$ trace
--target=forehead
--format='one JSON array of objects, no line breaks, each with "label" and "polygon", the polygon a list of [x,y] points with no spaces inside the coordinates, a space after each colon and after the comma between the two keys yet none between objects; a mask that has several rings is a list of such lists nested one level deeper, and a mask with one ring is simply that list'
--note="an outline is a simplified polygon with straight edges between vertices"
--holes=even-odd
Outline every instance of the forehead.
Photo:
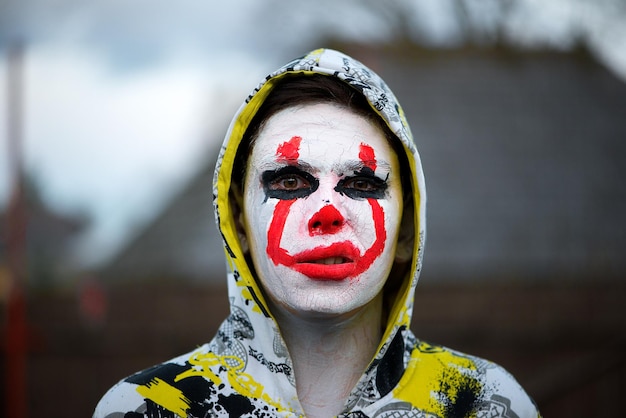
[{"label": "forehead", "polygon": [[330,104],[322,103],[287,108],[278,112],[268,119],[259,133],[255,142],[250,163],[256,164],[271,163],[276,161],[279,151],[287,143],[291,143],[293,147],[297,147],[297,159],[306,161],[310,160],[317,163],[336,163],[343,160],[354,160],[358,158],[363,145],[367,145],[373,150],[377,160],[386,161],[396,160],[395,153],[381,129],[368,119],[348,109]]}]

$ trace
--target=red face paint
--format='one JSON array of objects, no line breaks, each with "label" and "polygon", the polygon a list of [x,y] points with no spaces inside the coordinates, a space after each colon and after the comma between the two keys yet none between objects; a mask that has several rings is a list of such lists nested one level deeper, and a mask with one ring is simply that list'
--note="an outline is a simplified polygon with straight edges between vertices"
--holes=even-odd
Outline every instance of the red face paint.
[{"label": "red face paint", "polygon": [[[386,231],[384,221],[384,212],[377,199],[369,198],[367,200],[372,210],[372,216],[375,232],[375,239],[373,245],[362,254],[354,244],[348,241],[337,242],[327,246],[321,246],[292,255],[285,249],[280,247],[286,221],[291,206],[296,200],[280,200],[276,205],[271,223],[267,233],[268,243],[266,252],[275,265],[281,264],[291,268],[313,279],[322,280],[342,280],[355,277],[367,270],[384,249],[386,237]],[[327,205],[315,214],[308,222],[309,235],[334,234],[342,228],[345,221],[343,217],[335,207]],[[300,137],[294,137],[279,146],[276,153],[277,160],[282,161],[296,162],[299,154]],[[376,161],[373,148],[365,144],[360,144],[359,157],[365,166],[375,171],[376,167]],[[323,264],[322,259],[339,258],[341,262],[336,264]]]},{"label": "red face paint", "polygon": [[276,153],[277,161],[285,163],[294,163],[298,161],[299,155],[299,149],[302,138],[299,136],[293,136],[290,140],[283,143],[278,146]]},{"label": "red face paint", "polygon": [[372,147],[366,144],[361,143],[359,147],[360,149],[359,158],[367,168],[369,168],[373,171],[375,171],[377,167],[374,151]]},{"label": "red face paint", "polygon": [[332,205],[325,206],[310,219],[308,225],[309,234],[310,236],[326,234],[333,234],[338,232],[343,227],[345,220],[339,211]]},{"label": "red face paint", "polygon": [[280,242],[281,242],[285,224],[291,206],[297,199],[292,200],[279,200],[275,208],[271,223],[267,233],[268,243],[266,252],[275,265],[281,264],[288,265],[293,264],[287,250],[280,248]]}]

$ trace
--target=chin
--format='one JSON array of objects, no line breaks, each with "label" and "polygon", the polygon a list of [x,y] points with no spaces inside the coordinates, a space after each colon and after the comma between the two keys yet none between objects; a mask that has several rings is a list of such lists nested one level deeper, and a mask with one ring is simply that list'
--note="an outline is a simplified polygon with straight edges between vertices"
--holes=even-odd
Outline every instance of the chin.
[{"label": "chin", "polygon": [[[364,292],[364,289],[349,289],[325,288],[316,290],[308,289],[304,290],[294,297],[283,299],[282,305],[287,307],[288,310],[294,314],[309,317],[327,317],[348,314],[359,310],[375,299],[377,293]],[[359,293],[355,298],[355,292]]]}]

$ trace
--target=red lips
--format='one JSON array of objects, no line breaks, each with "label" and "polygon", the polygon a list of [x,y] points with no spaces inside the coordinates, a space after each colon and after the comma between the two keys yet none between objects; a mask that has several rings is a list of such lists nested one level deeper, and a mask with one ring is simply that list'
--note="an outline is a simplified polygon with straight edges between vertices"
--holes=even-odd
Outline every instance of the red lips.
[{"label": "red lips", "polygon": [[361,256],[359,251],[351,242],[339,242],[326,247],[319,247],[296,254],[292,257],[293,264],[290,267],[312,279],[325,280],[342,280],[354,275],[355,271],[357,270],[358,260]]},{"label": "red lips", "polygon": [[[383,252],[386,236],[386,232],[384,224],[384,211],[376,199],[367,199],[372,211],[372,215],[376,236],[374,243],[361,255],[356,247],[351,242],[342,242],[333,244],[327,247],[319,247],[299,253],[294,256],[289,254],[287,250],[280,246],[284,230],[286,218],[291,206],[297,200],[280,200],[275,207],[274,215],[267,233],[268,244],[266,250],[269,257],[275,265],[281,264],[291,268],[312,279],[321,280],[343,280],[347,278],[355,277],[367,270],[378,256]],[[335,264],[323,264],[324,260],[331,257],[344,257],[343,263]]]}]

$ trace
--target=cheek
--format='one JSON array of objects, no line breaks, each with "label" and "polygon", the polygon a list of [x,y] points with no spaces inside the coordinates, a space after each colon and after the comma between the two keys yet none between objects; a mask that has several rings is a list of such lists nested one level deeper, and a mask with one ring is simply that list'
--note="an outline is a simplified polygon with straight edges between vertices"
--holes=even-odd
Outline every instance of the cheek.
[{"label": "cheek", "polygon": [[384,220],[386,227],[391,231],[395,230],[399,226],[402,216],[402,209],[401,202],[389,201],[382,204],[381,205],[385,213]]},{"label": "cheek", "polygon": [[384,226],[387,232],[386,243],[387,248],[394,246],[397,240],[400,228],[402,217],[402,202],[391,201],[381,205],[384,211]]},{"label": "cheek", "polygon": [[389,224],[393,222],[395,211],[390,203],[384,200],[371,199],[355,201],[349,208],[349,214],[355,229],[362,233],[366,233],[370,231],[374,234],[374,230],[385,229],[389,228]]},{"label": "cheek", "polygon": [[245,209],[246,226],[246,230],[249,240],[256,243],[256,246],[265,245],[265,241],[269,226],[272,221],[275,205],[272,200],[265,201],[265,196],[263,190],[247,190],[245,199],[246,211]]},{"label": "cheek", "polygon": [[280,222],[284,224],[284,230],[289,232],[284,232],[283,242],[290,242],[308,234],[307,229],[308,221],[311,217],[313,212],[307,207],[307,199],[297,199],[291,203],[287,211],[275,210],[273,215],[276,219],[276,222]]},{"label": "cheek", "polygon": [[368,247],[375,241],[381,228],[386,229],[386,223],[384,217],[378,217],[369,202],[363,200],[363,204],[354,207],[351,212],[352,226],[355,232]]}]

